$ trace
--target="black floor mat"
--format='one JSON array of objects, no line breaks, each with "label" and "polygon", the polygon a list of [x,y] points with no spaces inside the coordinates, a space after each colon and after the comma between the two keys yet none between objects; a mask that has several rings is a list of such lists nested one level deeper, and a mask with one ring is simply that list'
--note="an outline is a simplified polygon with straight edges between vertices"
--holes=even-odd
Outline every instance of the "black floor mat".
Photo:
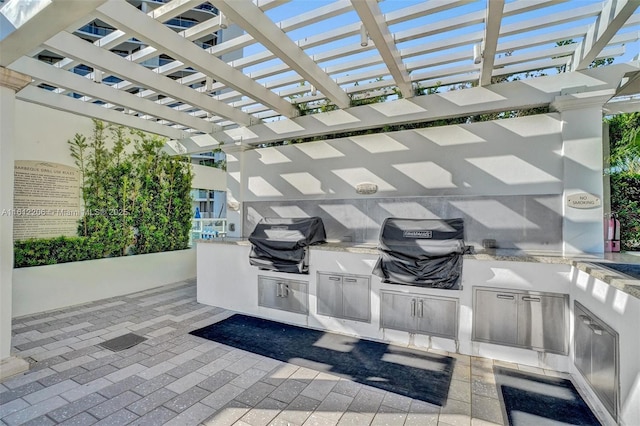
[{"label": "black floor mat", "polygon": [[285,362],[329,373],[361,383],[409,397],[442,406],[446,401],[455,359],[449,357],[417,350],[365,340],[333,333],[319,331],[237,314],[230,318],[192,332],[191,334]]},{"label": "black floor mat", "polygon": [[106,341],[99,344],[101,346],[107,349],[114,351],[120,351],[134,346],[148,339],[141,336],[137,335],[133,333],[129,333]]},{"label": "black floor mat", "polygon": [[509,425],[520,426],[566,425],[595,426],[600,424],[571,382],[565,379],[538,375],[501,367],[494,367],[495,378]]}]

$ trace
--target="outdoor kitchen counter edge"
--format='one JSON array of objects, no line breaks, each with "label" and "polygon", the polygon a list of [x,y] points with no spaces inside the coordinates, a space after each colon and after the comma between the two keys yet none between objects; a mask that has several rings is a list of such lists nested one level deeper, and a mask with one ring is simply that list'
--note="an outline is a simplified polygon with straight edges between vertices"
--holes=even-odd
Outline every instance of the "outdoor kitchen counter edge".
[{"label": "outdoor kitchen counter edge", "polygon": [[[608,253],[604,255],[581,255],[577,257],[570,257],[557,252],[528,252],[519,250],[501,249],[481,250],[473,254],[464,254],[464,259],[495,261],[510,261],[555,264],[564,264],[571,265],[591,275],[632,296],[640,299],[640,280],[630,279],[623,275],[607,269],[601,268],[591,262],[613,261],[627,263],[640,263],[640,256]],[[378,255],[377,245],[368,243],[332,242],[310,246],[311,250],[318,250]],[[196,240],[197,243],[214,244],[221,244],[247,246],[251,244],[247,239],[229,238],[218,238],[214,239],[202,239]]]}]

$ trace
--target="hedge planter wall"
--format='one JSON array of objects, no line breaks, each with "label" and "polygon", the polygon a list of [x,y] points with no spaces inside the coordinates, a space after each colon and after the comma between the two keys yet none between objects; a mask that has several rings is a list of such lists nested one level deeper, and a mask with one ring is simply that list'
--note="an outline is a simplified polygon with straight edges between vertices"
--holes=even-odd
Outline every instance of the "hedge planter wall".
[{"label": "hedge planter wall", "polygon": [[196,275],[196,249],[187,249],[167,252],[83,261],[15,269],[13,273],[12,316],[17,317],[128,294],[174,283],[182,283],[186,280],[192,280]]},{"label": "hedge planter wall", "polygon": [[163,138],[118,126],[109,126],[95,119],[91,137],[78,134],[68,142],[72,158],[81,172],[84,213],[78,223],[78,238],[60,238],[17,241],[15,245],[15,267],[33,266],[100,258],[186,249],[188,245],[192,214],[190,191],[193,177],[188,157],[173,157],[161,151],[165,142]]},{"label": "hedge planter wall", "polygon": [[621,221],[621,250],[631,250],[636,251],[640,250],[640,112],[625,114],[619,114],[606,120],[609,125],[610,147],[609,169],[611,188],[611,211]]}]

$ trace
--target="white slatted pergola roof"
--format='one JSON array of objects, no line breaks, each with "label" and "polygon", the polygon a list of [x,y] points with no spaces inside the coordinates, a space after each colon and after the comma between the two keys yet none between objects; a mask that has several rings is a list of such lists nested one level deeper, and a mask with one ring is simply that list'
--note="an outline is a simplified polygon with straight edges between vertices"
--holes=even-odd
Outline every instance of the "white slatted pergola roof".
[{"label": "white slatted pergola roof", "polygon": [[[484,102],[487,111],[530,105],[548,105],[558,93],[546,93],[521,81],[542,74],[578,81],[569,74],[584,75],[594,60],[609,58],[634,65],[622,70],[617,82],[627,102],[613,104],[612,111],[637,107],[638,80],[637,65],[640,42],[640,0],[489,0],[477,1],[435,0],[252,0],[6,0],[0,3],[0,66],[31,76],[34,82],[16,95],[18,99],[167,136],[189,152],[205,151],[221,143],[255,144],[386,124],[458,115],[474,111],[470,102],[449,106],[455,97],[446,88],[453,85],[474,86],[464,95]],[[335,109],[328,119],[300,117],[301,111],[314,108]],[[394,107],[353,106],[386,97]],[[500,97],[501,89],[521,92],[519,102]],[[423,94],[428,90],[441,93],[433,98]]]}]

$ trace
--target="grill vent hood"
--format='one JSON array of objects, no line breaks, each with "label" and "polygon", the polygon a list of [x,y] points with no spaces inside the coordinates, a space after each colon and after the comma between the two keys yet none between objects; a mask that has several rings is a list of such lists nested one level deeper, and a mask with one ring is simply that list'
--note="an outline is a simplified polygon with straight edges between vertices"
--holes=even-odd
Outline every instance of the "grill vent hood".
[{"label": "grill vent hood", "polygon": [[280,272],[304,274],[308,273],[308,246],[324,243],[326,238],[324,226],[321,218],[317,217],[309,218],[264,218],[256,226],[249,239],[252,245],[250,256],[250,264],[264,270],[271,270]]},{"label": "grill vent hood", "polygon": [[379,241],[379,258],[372,273],[382,278],[383,282],[406,285],[457,290],[461,288],[462,256],[467,249],[464,243],[464,226],[463,219],[414,219],[386,218],[382,226]]}]

